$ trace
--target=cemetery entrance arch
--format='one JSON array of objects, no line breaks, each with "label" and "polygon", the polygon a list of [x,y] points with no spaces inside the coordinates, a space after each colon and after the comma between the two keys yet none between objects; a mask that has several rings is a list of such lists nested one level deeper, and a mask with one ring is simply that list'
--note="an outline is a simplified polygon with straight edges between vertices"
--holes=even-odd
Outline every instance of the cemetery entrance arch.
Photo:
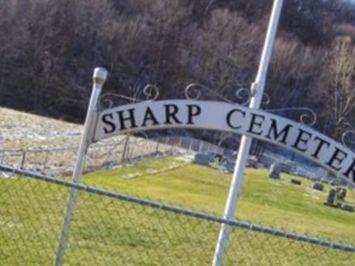
[{"label": "cemetery entrance arch", "polygon": [[355,184],[355,155],[349,148],[302,123],[296,122],[286,118],[257,109],[251,109],[240,105],[223,102],[192,100],[166,100],[164,101],[147,101],[139,103],[125,105],[103,111],[98,114],[93,139],[95,141],[120,134],[151,130],[175,128],[203,129],[229,132],[248,136],[280,146],[300,154],[317,163],[348,182]]}]

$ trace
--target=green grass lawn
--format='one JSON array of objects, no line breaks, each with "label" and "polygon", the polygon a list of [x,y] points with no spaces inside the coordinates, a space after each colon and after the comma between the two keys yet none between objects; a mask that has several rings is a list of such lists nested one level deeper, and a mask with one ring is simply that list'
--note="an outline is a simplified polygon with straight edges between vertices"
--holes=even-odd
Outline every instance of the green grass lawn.
[{"label": "green grass lawn", "polygon": [[[321,192],[311,189],[312,182],[304,179],[298,179],[303,182],[302,186],[291,185],[291,176],[283,175],[281,181],[269,179],[267,170],[261,170],[247,169],[245,180],[237,210],[237,218],[255,223],[291,230],[302,234],[306,233],[338,240],[348,239],[355,242],[355,214],[322,205],[326,200],[330,186],[325,184],[325,191]],[[223,214],[225,204],[229,189],[231,176],[220,172],[216,169],[190,164],[171,170],[167,170],[157,174],[149,174],[150,169],[163,169],[168,164],[182,164],[174,158],[165,160],[147,161],[135,167],[128,167],[86,175],[82,182],[119,192],[169,203],[195,210],[203,211],[219,215]],[[355,203],[355,194],[349,190],[347,197],[348,201]],[[125,178],[132,172],[142,174],[136,178]]]},{"label": "green grass lawn", "polygon": [[[213,223],[162,211],[83,192],[79,192],[65,261],[65,265],[210,265],[220,225]],[[324,206],[329,185],[324,193],[312,190],[311,183],[302,179],[302,186],[298,187],[290,184],[290,177],[285,175],[280,181],[267,178],[267,171],[248,169],[238,207],[237,218],[255,223],[302,234],[306,233],[335,241],[355,243],[355,214]],[[52,265],[60,230],[68,189],[39,181],[22,179],[0,179],[0,265]],[[179,159],[167,158],[168,159],[147,161],[136,166],[130,166],[86,175],[82,181],[87,184],[97,187],[219,215],[223,213],[230,182],[230,176],[213,169],[187,163]],[[297,265],[355,265],[354,254],[334,250],[235,228],[232,233],[231,242],[225,265]],[[348,201],[355,203],[354,193],[348,193]]]}]

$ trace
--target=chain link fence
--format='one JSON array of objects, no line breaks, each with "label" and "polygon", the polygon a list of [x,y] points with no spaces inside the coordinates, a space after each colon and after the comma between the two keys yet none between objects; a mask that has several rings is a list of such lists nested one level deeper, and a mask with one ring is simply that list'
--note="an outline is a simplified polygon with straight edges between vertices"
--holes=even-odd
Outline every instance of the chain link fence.
[{"label": "chain link fence", "polygon": [[70,231],[68,247],[65,254],[64,265],[209,265],[212,261],[220,227],[223,223],[231,226],[232,236],[224,265],[355,265],[355,246],[330,242],[306,236],[292,234],[239,221],[228,221],[213,215],[180,208],[104,190],[93,187],[53,178],[36,173],[2,166],[0,171],[9,172],[20,177],[9,179],[0,179],[0,265],[52,265],[56,257],[57,247],[67,199],[71,189],[77,189],[78,195]]},{"label": "chain link fence", "polygon": [[[149,158],[156,158],[174,155],[194,155],[198,153],[206,154],[211,153],[222,155],[231,162],[235,162],[235,156],[234,151],[202,140],[189,137],[177,136],[173,136],[169,137],[165,136],[150,138],[146,137],[128,136],[121,136],[108,140],[104,140],[94,144],[90,148],[87,157],[86,167],[85,171],[90,172],[102,169],[110,169],[125,164],[134,164]],[[53,147],[14,149],[0,149],[0,164],[11,166],[17,168],[35,171],[55,176],[67,176],[72,175],[73,163],[76,159],[78,147],[73,144],[80,141],[75,137],[67,137],[60,139],[59,143]],[[285,157],[267,151],[260,155],[257,159],[259,165],[269,168],[273,163],[281,163],[293,166],[293,174],[302,176],[316,180],[322,179],[320,177],[327,176],[327,171],[319,167],[312,167],[299,163],[292,163]],[[73,143],[69,145],[63,143]]]},{"label": "chain link fence", "polygon": [[[189,154],[213,152],[223,154],[224,150],[216,145],[201,140],[185,137],[162,137],[151,139],[129,136],[115,137],[113,141],[102,141],[91,146],[87,155],[86,172],[102,169],[107,169],[119,165],[136,163],[147,158],[153,158],[181,154]],[[48,148],[8,149],[0,150],[0,164],[33,171],[44,173],[55,176],[71,175],[74,161],[75,163],[78,148],[74,146],[57,145],[59,146]],[[69,142],[65,138],[62,143]]]}]

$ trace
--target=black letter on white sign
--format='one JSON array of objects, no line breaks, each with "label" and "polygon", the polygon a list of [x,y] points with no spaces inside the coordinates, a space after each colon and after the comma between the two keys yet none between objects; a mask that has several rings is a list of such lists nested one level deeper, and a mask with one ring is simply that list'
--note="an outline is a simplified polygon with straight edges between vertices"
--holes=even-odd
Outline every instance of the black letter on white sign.
[{"label": "black letter on white sign", "polygon": [[[113,133],[116,129],[116,127],[114,123],[112,122],[113,116],[113,115],[111,112],[110,114],[106,114],[102,116],[102,119],[103,123],[107,125],[108,127],[109,128],[105,127],[104,128],[104,133],[107,134]],[[110,122],[108,119],[108,118],[111,120]]]},{"label": "black letter on white sign", "polygon": [[226,118],[228,126],[233,129],[239,129],[243,126],[237,126],[233,125],[231,120],[232,116],[234,113],[238,113],[242,114],[243,118],[247,115],[246,114],[244,111],[238,109],[234,109],[232,110],[227,114],[227,118]]},{"label": "black letter on white sign", "polygon": [[[166,104],[168,105],[163,105],[165,106],[165,110],[166,118],[165,124],[167,124],[169,125],[174,123],[175,122],[177,124],[182,124],[182,123],[176,116],[176,115],[178,112],[179,111],[177,106],[173,104]],[[170,120],[174,120],[174,122],[170,122],[172,121]]]},{"label": "black letter on white sign", "polygon": [[[327,164],[329,166],[333,169],[337,171],[339,171],[342,167],[341,168],[341,164],[348,156],[348,154],[341,150],[337,148],[335,148],[335,152],[333,154],[331,158]],[[338,164],[338,168],[336,165],[333,164],[336,163]]]},{"label": "black letter on white sign", "polygon": [[[251,113],[252,117],[250,126],[248,130],[248,132],[258,135],[261,135],[263,133],[261,129],[262,129],[262,125],[265,119],[265,116],[257,114]],[[261,131],[256,131],[258,129]]]},{"label": "black letter on white sign", "polygon": [[[120,125],[120,130],[124,130],[128,128],[127,127],[125,124],[126,121],[130,122],[130,128],[136,128],[137,126],[135,119],[134,112],[135,109],[131,108],[133,109],[124,110],[120,111],[117,112],[119,117]],[[124,117],[124,112],[126,111],[128,112],[128,116],[126,117]]]},{"label": "black letter on white sign", "polygon": [[317,159],[319,159],[319,156],[318,156],[324,145],[325,144],[326,144],[328,148],[330,145],[330,143],[316,136],[314,139],[318,141],[319,141],[319,143],[316,149],[316,150],[312,156],[313,157]]},{"label": "black letter on white sign", "polygon": [[[299,129],[299,133],[297,138],[293,146],[296,149],[302,152],[303,152],[307,151],[308,147],[307,145],[309,140],[311,139],[312,135],[312,134],[308,132],[301,129]],[[304,148],[300,147],[299,144],[303,144],[307,147]]]},{"label": "black letter on white sign", "polygon": [[187,124],[192,125],[194,124],[193,119],[193,117],[197,116],[201,114],[201,107],[197,105],[187,105],[188,107],[188,120]]},{"label": "black letter on white sign", "polygon": [[352,181],[355,182],[355,160],[354,158],[353,162],[348,169],[344,174],[346,176],[350,179],[352,174]]},{"label": "black letter on white sign", "polygon": [[[292,125],[288,125],[283,128],[282,130],[278,131],[277,125],[277,121],[275,119],[271,119],[272,122],[271,123],[270,129],[266,137],[267,138],[271,140],[273,140],[272,139],[276,141],[281,137],[280,143],[287,144],[286,142],[289,132],[290,128],[292,128]],[[271,136],[272,132],[273,134],[273,139]]]},{"label": "black letter on white sign", "polygon": [[147,124],[147,121],[152,121],[153,126],[154,125],[158,125],[159,124],[154,115],[154,114],[148,106],[146,110],[142,125],[144,128]]}]

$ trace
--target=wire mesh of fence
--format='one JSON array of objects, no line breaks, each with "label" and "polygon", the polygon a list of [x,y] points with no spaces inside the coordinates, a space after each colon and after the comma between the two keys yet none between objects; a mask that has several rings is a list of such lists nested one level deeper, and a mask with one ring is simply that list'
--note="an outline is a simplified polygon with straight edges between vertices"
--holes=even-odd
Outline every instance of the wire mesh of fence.
[{"label": "wire mesh of fence", "polygon": [[[157,158],[172,155],[193,155],[199,153],[205,154],[210,153],[219,154],[230,161],[234,161],[235,154],[230,150],[202,140],[189,137],[179,136],[162,136],[153,138],[132,136],[121,136],[109,141],[105,140],[94,144],[90,148],[88,153],[85,172],[90,172],[102,169],[109,169],[126,164],[136,164],[148,158]],[[9,165],[17,168],[36,171],[50,175],[57,176],[62,176],[71,175],[73,168],[73,163],[76,159],[78,146],[65,144],[63,143],[76,143],[72,138],[64,137],[60,142],[53,146],[45,147],[38,147],[19,149],[0,149],[0,164]],[[302,165],[297,164],[295,173],[311,178],[312,177],[326,176],[325,170],[318,167]],[[264,153],[257,159],[266,167],[271,165],[276,162],[291,163],[283,157],[274,155],[269,153]]]},{"label": "wire mesh of fence", "polygon": [[224,265],[355,265],[355,246],[330,242],[310,237],[298,235],[238,221],[228,221],[216,216],[167,205],[93,187],[53,178],[40,174],[2,166],[0,170],[27,177],[0,179],[0,265],[51,265],[55,259],[63,217],[68,196],[71,189],[77,189],[78,194],[69,236],[69,241],[64,260],[64,265],[210,265],[213,257],[215,245],[221,224],[226,224],[231,227],[232,235]]},{"label": "wire mesh of fence", "polygon": [[[104,141],[94,144],[89,150],[87,157],[86,168],[86,173],[94,170],[111,168],[115,166],[130,163],[136,163],[147,158],[172,155],[173,154],[191,154],[200,152],[204,153],[209,152],[215,152],[223,154],[223,149],[217,146],[201,140],[185,137],[163,137],[151,139],[131,136],[116,137],[115,140],[110,142]],[[70,175],[73,167],[73,163],[76,158],[77,146],[58,145],[54,147],[21,149],[8,149],[0,150],[0,164],[13,166],[17,168],[36,171],[56,176],[66,175]],[[67,141],[63,140],[64,144]]]}]

